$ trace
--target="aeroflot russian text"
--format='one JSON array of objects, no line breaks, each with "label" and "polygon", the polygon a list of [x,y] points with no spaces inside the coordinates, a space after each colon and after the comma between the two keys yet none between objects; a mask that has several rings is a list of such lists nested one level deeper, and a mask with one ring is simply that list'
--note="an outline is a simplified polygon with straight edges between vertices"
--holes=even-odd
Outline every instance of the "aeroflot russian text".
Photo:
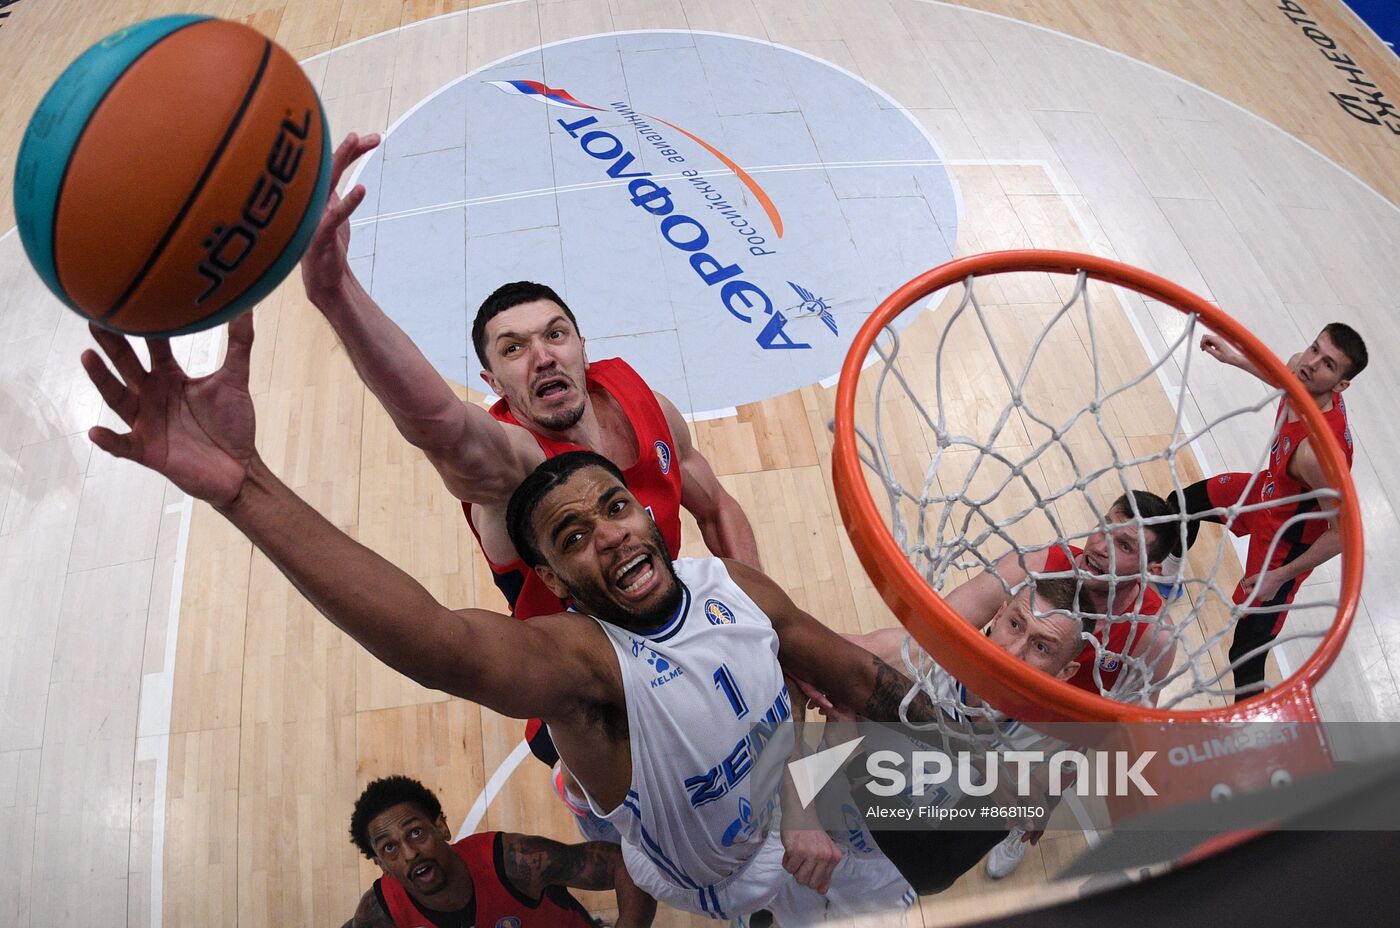
[{"label": "aeroflot russian text", "polygon": [[809,349],[811,344],[795,342],[785,331],[787,320],[762,288],[744,278],[744,270],[739,263],[725,263],[708,252],[711,241],[707,228],[693,217],[677,212],[670,190],[652,179],[652,172],[634,167],[638,160],[614,134],[600,129],[588,129],[599,122],[596,116],[588,116],[571,122],[562,118],[556,121],[572,137],[579,141],[583,152],[598,160],[608,162],[607,175],[616,180],[629,180],[627,190],[632,204],[662,219],[660,229],[664,240],[681,253],[687,254],[690,267],[707,287],[718,288],[718,299],[728,313],[743,323],[753,325],[759,313],[769,316],[754,339],[762,349]]}]

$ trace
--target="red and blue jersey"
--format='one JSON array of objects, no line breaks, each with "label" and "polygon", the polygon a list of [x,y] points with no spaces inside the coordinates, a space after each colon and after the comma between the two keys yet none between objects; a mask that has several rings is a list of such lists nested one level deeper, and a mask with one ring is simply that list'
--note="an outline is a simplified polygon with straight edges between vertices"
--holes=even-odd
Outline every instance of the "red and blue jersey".
[{"label": "red and blue jersey", "polygon": [[[586,373],[587,389],[607,392],[618,405],[630,423],[637,440],[636,461],[623,472],[629,490],[649,512],[659,528],[671,559],[678,557],[681,538],[680,507],[682,478],[669,423],[651,388],[624,360],[607,359],[590,363]],[[552,594],[531,568],[518,558],[501,565],[488,560],[495,584],[505,596],[514,616],[521,619],[563,611],[568,605]],[[531,432],[547,458],[571,451],[588,450],[570,443],[550,439]],[[500,421],[528,428],[515,418],[503,399],[491,406],[490,414]],[[471,504],[463,502],[464,513],[471,524]],[[473,533],[480,539],[476,526],[472,524]]]}]

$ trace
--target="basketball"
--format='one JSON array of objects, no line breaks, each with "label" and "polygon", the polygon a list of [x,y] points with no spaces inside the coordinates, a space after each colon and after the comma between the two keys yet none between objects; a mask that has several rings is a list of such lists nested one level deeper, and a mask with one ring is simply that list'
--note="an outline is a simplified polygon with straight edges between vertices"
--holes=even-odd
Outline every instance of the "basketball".
[{"label": "basketball", "polygon": [[296,61],[281,47],[248,26],[203,16],[180,15],[143,21],[104,38],[70,65],[43,98],[25,131],[16,168],[15,195],[18,228],[28,257],[47,286],[71,309],[109,330],[141,336],[170,336],[206,329],[232,319],[264,298],[296,265],[312,236],[328,193],[331,166],[327,124],[318,95]]}]

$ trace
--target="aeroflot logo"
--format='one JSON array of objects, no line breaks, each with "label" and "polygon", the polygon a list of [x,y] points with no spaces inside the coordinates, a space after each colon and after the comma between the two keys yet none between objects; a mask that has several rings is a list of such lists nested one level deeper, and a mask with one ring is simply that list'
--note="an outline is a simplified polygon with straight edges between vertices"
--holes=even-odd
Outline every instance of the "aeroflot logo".
[{"label": "aeroflot logo", "polygon": [[[557,119],[557,124],[579,143],[580,155],[603,163],[607,178],[626,182],[625,193],[618,200],[660,218],[661,236],[679,253],[676,257],[687,262],[702,285],[711,292],[730,317],[756,329],[755,340],[764,349],[810,349],[812,344],[798,341],[785,330],[793,315],[819,315],[833,337],[839,335],[837,324],[822,299],[787,279],[778,279],[766,286],[754,281],[764,279],[761,264],[750,274],[739,261],[758,261],[778,253],[777,245],[784,233],[783,219],[776,204],[749,173],[711,143],[667,120],[634,111],[629,104],[620,101],[603,108],[579,101],[568,91],[531,80],[489,81],[503,92],[574,112],[574,117]],[[691,164],[678,138],[669,136],[658,124],[696,145],[722,165],[722,175],[733,175],[763,212],[763,227],[731,202],[715,185],[724,183],[723,177],[711,178],[691,166],[661,177],[640,167],[637,155],[616,135],[602,128],[599,117],[588,113],[616,113],[673,165]],[[704,222],[681,210],[675,193],[661,181],[676,184],[678,191],[709,211]],[[800,296],[796,305],[776,306],[770,292],[790,303],[789,288]]]}]

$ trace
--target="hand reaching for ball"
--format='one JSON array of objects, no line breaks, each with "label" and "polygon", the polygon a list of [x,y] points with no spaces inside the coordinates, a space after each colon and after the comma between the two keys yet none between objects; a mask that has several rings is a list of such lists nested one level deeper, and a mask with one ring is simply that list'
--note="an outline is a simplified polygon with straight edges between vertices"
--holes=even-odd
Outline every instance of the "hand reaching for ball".
[{"label": "hand reaching for ball", "polygon": [[301,262],[303,282],[309,298],[318,305],[325,300],[334,298],[353,277],[349,267],[348,252],[350,237],[349,218],[365,198],[365,186],[357,184],[342,197],[336,190],[345,171],[355,162],[380,144],[381,138],[376,134],[361,137],[351,132],[342,142],[332,156],[331,190],[324,213]]},{"label": "hand reaching for ball", "polygon": [[105,402],[131,430],[123,435],[101,426],[90,429],[89,438],[108,454],[134,461],[160,473],[189,495],[221,507],[233,501],[240,493],[254,457],[255,411],[248,389],[249,362],[254,335],[252,313],[246,313],[228,325],[228,353],[220,369],[205,377],[191,378],[178,366],[166,339],[149,339],[151,366],[147,371],[126,337],[91,326],[92,335],[116,371],[115,376],[95,350],[84,351],[82,365]]}]

